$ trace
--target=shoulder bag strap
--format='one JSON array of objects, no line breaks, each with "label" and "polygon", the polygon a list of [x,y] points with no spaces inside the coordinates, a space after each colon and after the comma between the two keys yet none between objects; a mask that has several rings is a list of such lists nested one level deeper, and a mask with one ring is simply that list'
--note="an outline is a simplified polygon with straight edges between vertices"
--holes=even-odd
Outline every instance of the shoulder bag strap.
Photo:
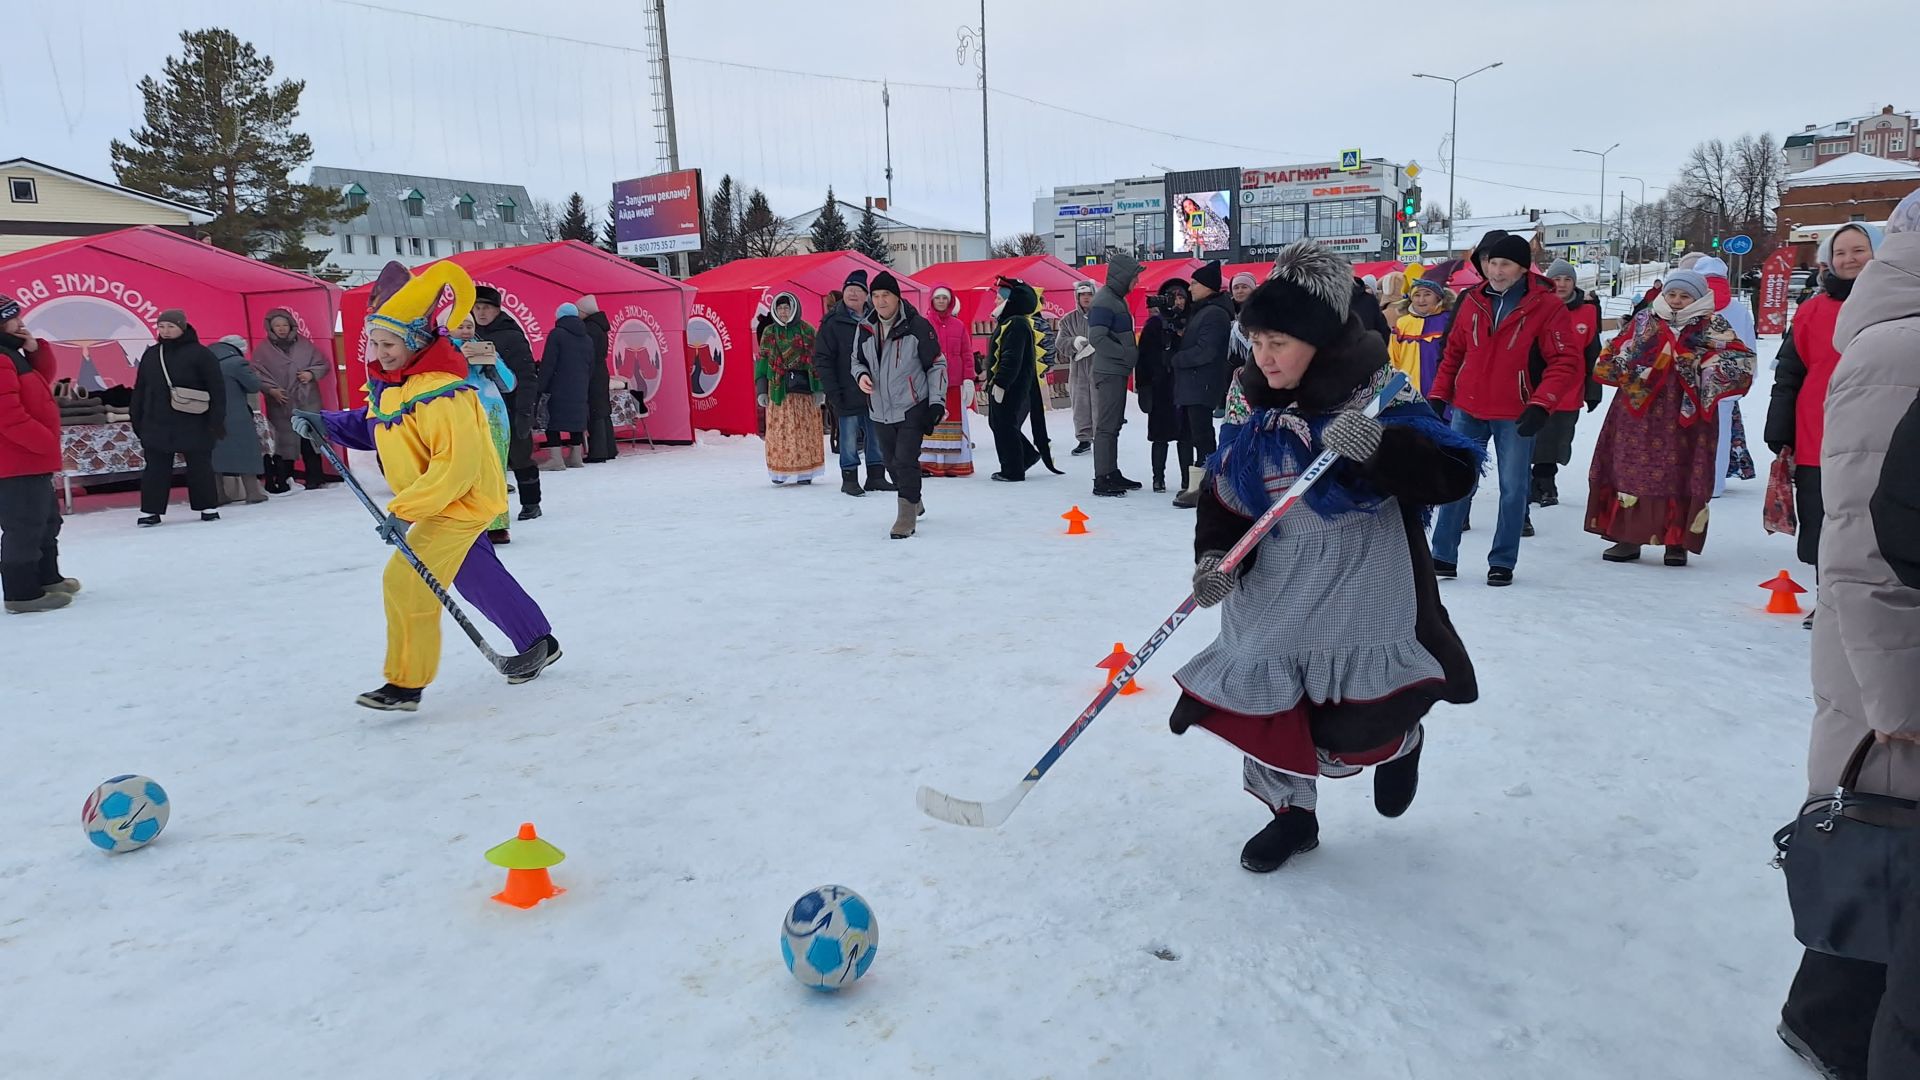
[{"label": "shoulder bag strap", "polygon": [[1865,758],[1876,742],[1873,732],[1869,731],[1862,739],[1849,759],[1839,784],[1841,790],[1852,791],[1856,789]]}]

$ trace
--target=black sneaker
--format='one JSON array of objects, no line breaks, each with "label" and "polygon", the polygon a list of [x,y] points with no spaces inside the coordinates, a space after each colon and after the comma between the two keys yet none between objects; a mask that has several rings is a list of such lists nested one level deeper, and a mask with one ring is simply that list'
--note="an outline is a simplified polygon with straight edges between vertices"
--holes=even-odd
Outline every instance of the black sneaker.
[{"label": "black sneaker", "polygon": [[1399,818],[1410,806],[1417,792],[1419,759],[1424,746],[1424,734],[1421,730],[1421,741],[1411,752],[1400,758],[1382,764],[1375,769],[1374,782],[1375,807],[1378,813],[1389,818]]},{"label": "black sneaker", "polygon": [[1142,490],[1146,486],[1139,482],[1129,479],[1117,472],[1111,475],[1111,480],[1131,491]]},{"label": "black sneaker", "polygon": [[1083,456],[1091,452],[1092,448],[1092,443],[1087,441],[1082,441],[1077,443],[1072,452],[1072,456]]},{"label": "black sneaker", "polygon": [[1290,807],[1275,814],[1272,821],[1245,844],[1241,856],[1241,865],[1251,872],[1264,874],[1277,870],[1294,856],[1310,851],[1318,846],[1318,825],[1315,813]]},{"label": "black sneaker", "polygon": [[1434,566],[1436,578],[1449,580],[1458,578],[1458,564],[1434,560]]},{"label": "black sneaker", "polygon": [[541,507],[537,504],[524,506],[517,516],[516,520],[524,522],[539,519],[542,515]]},{"label": "black sneaker", "polygon": [[136,525],[142,528],[153,527],[162,524],[162,517],[159,515],[146,515],[137,519]]},{"label": "black sneaker", "polygon": [[413,712],[418,710],[422,697],[422,690],[398,687],[389,683],[375,690],[358,695],[355,704],[378,711]]},{"label": "black sneaker", "polygon": [[206,511],[201,513],[200,520],[204,522],[212,522],[221,520],[220,514],[216,511]]},{"label": "black sneaker", "polygon": [[1488,586],[1501,587],[1511,586],[1514,579],[1514,572],[1512,568],[1502,567],[1490,567],[1487,576],[1487,582]]},{"label": "black sneaker", "polygon": [[547,645],[547,653],[540,666],[531,672],[507,677],[510,685],[520,685],[538,678],[543,671],[561,659],[563,654],[560,644],[555,637],[550,634],[539,639]]}]

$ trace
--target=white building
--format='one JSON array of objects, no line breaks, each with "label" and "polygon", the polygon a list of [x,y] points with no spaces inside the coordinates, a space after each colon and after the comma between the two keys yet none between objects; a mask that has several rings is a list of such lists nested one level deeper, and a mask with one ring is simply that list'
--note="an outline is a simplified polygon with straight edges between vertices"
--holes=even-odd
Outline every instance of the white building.
[{"label": "white building", "polygon": [[[929,266],[956,261],[978,261],[987,258],[988,246],[984,233],[949,226],[922,218],[914,224],[876,210],[876,220],[887,242],[893,270],[910,276]],[[825,209],[824,205],[785,220],[796,239],[795,253],[812,253],[811,230],[816,220]],[[864,212],[863,207],[835,200],[849,231],[857,230]]]},{"label": "white building", "polygon": [[1452,256],[1465,257],[1487,232],[1502,230],[1531,241],[1538,234],[1542,245],[1556,258],[1563,258],[1575,263],[1595,260],[1607,254],[1611,227],[1608,223],[1589,220],[1562,211],[1530,210],[1518,214],[1458,219],[1453,224],[1453,251],[1448,251],[1448,234],[1445,228],[1424,237],[1424,259],[1429,263]]},{"label": "white building", "polygon": [[1055,188],[1052,195],[1035,199],[1034,232],[1052,243],[1049,252],[1070,265],[1092,265],[1103,261],[1109,248],[1125,251],[1143,260],[1166,258],[1168,239],[1164,177],[1158,176]]},{"label": "white building", "polygon": [[333,224],[331,234],[310,234],[305,241],[309,248],[328,252],[328,261],[347,273],[343,283],[348,287],[372,280],[389,261],[397,260],[412,268],[460,252],[544,242],[547,238],[532,220],[531,197],[523,186],[314,166],[309,183],[341,192],[348,205],[365,211],[348,222]]}]

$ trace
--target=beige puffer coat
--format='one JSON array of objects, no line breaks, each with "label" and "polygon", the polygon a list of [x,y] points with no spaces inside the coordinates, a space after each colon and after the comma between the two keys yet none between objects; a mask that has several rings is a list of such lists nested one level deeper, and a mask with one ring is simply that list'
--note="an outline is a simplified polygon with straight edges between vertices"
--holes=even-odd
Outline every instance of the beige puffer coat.
[{"label": "beige puffer coat", "polygon": [[[1894,430],[1920,393],[1920,232],[1889,236],[1858,280],[1837,321],[1834,345],[1843,352],[1826,399],[1822,486],[1825,510],[1819,555],[1819,602],[1814,628],[1812,675],[1816,709],[1809,759],[1810,791],[1831,792],[1855,747],[1868,732],[1920,734],[1920,590],[1902,586],[1880,549],[1869,507]],[[1861,790],[1911,799],[1920,798],[1920,744],[1898,742],[1872,749],[1862,773]]]}]

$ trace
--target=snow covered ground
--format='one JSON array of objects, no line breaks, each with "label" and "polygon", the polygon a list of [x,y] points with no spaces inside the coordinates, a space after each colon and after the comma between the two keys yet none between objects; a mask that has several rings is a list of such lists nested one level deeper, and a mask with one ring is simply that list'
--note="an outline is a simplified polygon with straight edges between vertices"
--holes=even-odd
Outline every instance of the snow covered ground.
[{"label": "snow covered ground", "polygon": [[[381,682],[380,546],[363,511],[339,488],[140,532],[125,511],[71,519],[64,549],[88,589],[66,613],[1,621],[0,813],[13,829],[0,879],[0,1036],[10,1077],[717,1077],[1324,1077],[1441,1080],[1802,1077],[1771,1031],[1798,953],[1768,838],[1799,806],[1810,699],[1800,619],[1763,615],[1760,582],[1792,563],[1791,540],[1760,531],[1762,480],[1733,484],[1692,567],[1603,565],[1577,505],[1598,416],[1585,418],[1567,505],[1537,512],[1513,589],[1487,589],[1478,573],[1496,514],[1486,492],[1447,601],[1478,664],[1484,700],[1432,716],[1420,800],[1403,820],[1377,817],[1366,778],[1323,786],[1323,848],[1267,878],[1238,868],[1239,846],[1265,819],[1223,743],[1167,733],[1173,671],[1214,632],[1213,615],[1196,616],[998,832],[939,825],[913,807],[918,783],[978,798],[1009,789],[1095,692],[1112,642],[1137,643],[1186,592],[1191,520],[1158,497],[1090,499],[1087,458],[1021,486],[932,479],[921,536],[890,543],[891,499],[768,487],[757,440],[733,438],[548,477],[548,517],[519,529],[504,557],[551,613],[568,656],[536,684],[506,688],[454,634],[423,712],[395,719],[353,708],[351,695]],[[878,909],[880,954],[869,977],[839,997],[804,991],[781,968],[777,928],[787,903],[829,881],[859,889]],[[174,798],[171,825],[151,848],[114,858],[89,847],[76,819],[93,784],[127,770],[158,777]],[[561,898],[524,913],[488,901],[503,879],[480,855],[527,820],[564,851]],[[1128,426],[1124,468],[1147,476],[1143,424]],[[1092,515],[1090,536],[1067,538],[1058,516],[1076,503]],[[1768,375],[1765,361],[1746,422],[1757,438]]]}]

